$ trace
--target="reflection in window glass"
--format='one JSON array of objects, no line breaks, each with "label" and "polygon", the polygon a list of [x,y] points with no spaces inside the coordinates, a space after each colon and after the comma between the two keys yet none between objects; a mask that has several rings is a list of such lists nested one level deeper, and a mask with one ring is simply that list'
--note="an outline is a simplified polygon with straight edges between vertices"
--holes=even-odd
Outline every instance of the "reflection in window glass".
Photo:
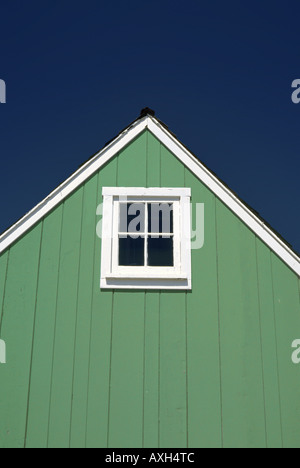
[{"label": "reflection in window glass", "polygon": [[130,232],[133,233],[144,233],[145,229],[145,203],[120,203],[120,213],[119,228],[119,232],[124,233]]},{"label": "reflection in window glass", "polygon": [[120,203],[119,234],[119,266],[170,267],[174,267],[174,236],[173,203],[144,202],[140,203],[136,202],[128,203]]},{"label": "reflection in window glass", "polygon": [[141,237],[136,238],[132,238],[128,236],[124,238],[119,238],[119,266],[144,266],[144,251],[145,239]]},{"label": "reflection in window glass", "polygon": [[148,203],[148,233],[173,233],[173,204],[165,203]]},{"label": "reflection in window glass", "polygon": [[165,238],[161,236],[157,238],[148,237],[148,266],[165,267],[169,267],[174,265],[173,244],[173,237]]}]

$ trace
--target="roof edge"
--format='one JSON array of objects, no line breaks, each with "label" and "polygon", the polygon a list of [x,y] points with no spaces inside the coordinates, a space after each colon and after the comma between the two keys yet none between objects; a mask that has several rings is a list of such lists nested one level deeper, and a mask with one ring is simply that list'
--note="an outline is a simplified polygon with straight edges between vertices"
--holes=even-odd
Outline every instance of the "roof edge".
[{"label": "roof edge", "polygon": [[147,129],[179,159],[203,183],[230,209],[275,253],[300,277],[300,257],[254,212],[240,199],[183,145],[168,128],[165,124],[150,114],[135,120],[82,166],[47,197],[0,236],[0,255],[49,213],[88,179],[93,175],[113,157],[141,133]]},{"label": "roof edge", "polygon": [[268,227],[264,221],[254,211],[250,210],[246,204],[198,159],[163,125],[158,121],[152,118],[148,128],[169,150],[179,158],[184,165],[190,169],[201,182],[205,185],[230,209],[273,251],[300,277],[300,256],[290,248],[285,241],[280,238],[273,230]]},{"label": "roof edge", "polygon": [[3,233],[0,237],[0,254],[2,253],[49,213],[59,204],[77,189],[81,185],[94,174],[123,148],[127,145],[147,128],[148,116],[135,121],[120,133],[116,137],[84,164],[66,180],[53,191],[30,211]]}]

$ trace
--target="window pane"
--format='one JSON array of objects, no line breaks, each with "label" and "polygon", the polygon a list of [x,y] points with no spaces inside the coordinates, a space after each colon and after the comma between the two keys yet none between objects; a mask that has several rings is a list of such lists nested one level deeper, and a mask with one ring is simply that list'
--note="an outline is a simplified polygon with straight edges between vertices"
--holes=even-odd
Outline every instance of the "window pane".
[{"label": "window pane", "polygon": [[145,203],[120,203],[120,213],[119,232],[141,233],[145,232]]},{"label": "window pane", "polygon": [[167,266],[174,266],[173,241],[173,235],[169,238],[165,238],[161,236],[157,238],[148,237],[148,266],[162,266],[160,267]]},{"label": "window pane", "polygon": [[148,205],[148,233],[173,233],[173,204],[163,203],[152,203]]},{"label": "window pane", "polygon": [[140,237],[136,238],[132,238],[128,236],[124,238],[119,238],[119,266],[144,266],[144,251],[145,239]]}]

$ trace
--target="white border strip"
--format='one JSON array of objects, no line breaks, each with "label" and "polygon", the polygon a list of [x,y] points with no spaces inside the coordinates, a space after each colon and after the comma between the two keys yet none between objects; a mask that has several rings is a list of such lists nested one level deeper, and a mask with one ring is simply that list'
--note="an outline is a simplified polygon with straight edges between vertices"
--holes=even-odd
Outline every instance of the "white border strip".
[{"label": "white border strip", "polygon": [[[181,289],[190,290],[192,286],[191,275],[191,233],[186,231],[186,227],[191,225],[190,214],[190,204],[191,188],[163,188],[123,187],[102,187],[103,201],[102,251],[101,263],[100,289],[117,289],[121,288],[142,289]],[[117,212],[113,208],[113,199],[117,198],[121,201],[122,196],[129,200],[134,199],[151,200],[158,199],[162,202],[168,200],[176,199],[178,204],[181,203],[181,233],[179,216],[176,217],[178,223],[177,230],[174,226],[174,233],[178,232],[181,242],[181,250],[178,245],[178,261],[172,271],[161,271],[165,268],[151,269],[151,274],[149,270],[144,268],[142,272],[135,269],[129,272],[126,267],[120,271],[117,260],[114,254],[116,236],[113,235],[113,231],[117,230],[118,218]]]},{"label": "white border strip", "polygon": [[153,117],[146,116],[128,128],[97,154],[32,210],[3,234],[0,238],[0,254],[45,216],[120,151],[142,132],[147,128],[188,168],[218,197],[264,242],[300,277],[300,258],[289,247],[250,210],[204,166],[174,137]]},{"label": "white border strip", "polygon": [[102,192],[103,196],[122,196],[130,198],[135,197],[159,197],[163,198],[174,197],[178,198],[181,197],[191,197],[191,188],[160,188],[156,187],[152,188],[134,187],[103,187]]}]

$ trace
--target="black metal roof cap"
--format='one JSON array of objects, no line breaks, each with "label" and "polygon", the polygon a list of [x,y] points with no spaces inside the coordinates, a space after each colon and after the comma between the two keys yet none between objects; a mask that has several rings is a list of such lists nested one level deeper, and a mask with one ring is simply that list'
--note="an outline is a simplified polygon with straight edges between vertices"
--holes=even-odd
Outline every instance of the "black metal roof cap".
[{"label": "black metal roof cap", "polygon": [[146,107],[142,109],[140,113],[140,118],[144,117],[148,115],[150,115],[154,117],[155,115],[155,111],[149,108],[150,107]]}]

